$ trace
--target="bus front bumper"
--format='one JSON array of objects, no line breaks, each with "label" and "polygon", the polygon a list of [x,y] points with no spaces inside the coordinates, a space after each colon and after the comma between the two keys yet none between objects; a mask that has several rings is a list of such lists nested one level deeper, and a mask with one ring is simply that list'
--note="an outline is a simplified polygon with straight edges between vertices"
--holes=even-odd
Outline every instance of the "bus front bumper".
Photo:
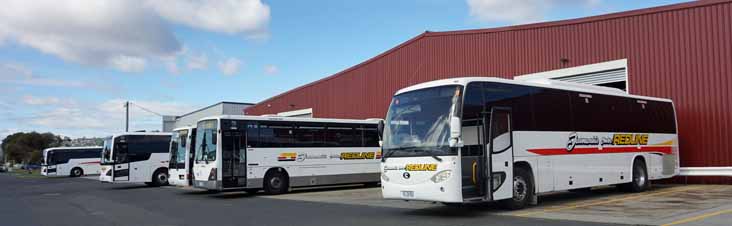
[{"label": "bus front bumper", "polygon": [[210,190],[221,190],[221,185],[217,182],[219,181],[205,181],[195,180],[193,183],[193,187],[196,188]]}]

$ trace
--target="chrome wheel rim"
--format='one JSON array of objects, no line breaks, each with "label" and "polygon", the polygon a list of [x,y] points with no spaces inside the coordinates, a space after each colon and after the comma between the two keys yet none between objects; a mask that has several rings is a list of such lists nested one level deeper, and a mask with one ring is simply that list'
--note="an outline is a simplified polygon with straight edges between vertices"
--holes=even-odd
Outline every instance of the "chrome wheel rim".
[{"label": "chrome wheel rim", "polygon": [[160,182],[164,182],[167,181],[167,175],[165,174],[159,174],[158,178]]},{"label": "chrome wheel rim", "polygon": [[281,180],[279,178],[275,177],[271,179],[270,182],[271,187],[276,189],[280,188],[281,184]]},{"label": "chrome wheel rim", "polygon": [[645,185],[647,179],[643,169],[639,168],[635,170],[637,171],[636,172],[634,176],[634,180],[637,186],[641,187]]}]

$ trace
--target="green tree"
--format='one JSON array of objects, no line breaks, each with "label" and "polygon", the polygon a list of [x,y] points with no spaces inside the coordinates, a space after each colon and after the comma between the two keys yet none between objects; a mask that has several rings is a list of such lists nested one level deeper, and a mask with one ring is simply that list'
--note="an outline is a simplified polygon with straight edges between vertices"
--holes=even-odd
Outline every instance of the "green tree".
[{"label": "green tree", "polygon": [[42,155],[42,150],[51,147],[56,147],[60,145],[62,141],[62,138],[51,133],[40,133],[34,132],[26,133],[17,133],[7,136],[2,142],[2,147],[9,161],[17,162],[36,163],[40,162]]}]

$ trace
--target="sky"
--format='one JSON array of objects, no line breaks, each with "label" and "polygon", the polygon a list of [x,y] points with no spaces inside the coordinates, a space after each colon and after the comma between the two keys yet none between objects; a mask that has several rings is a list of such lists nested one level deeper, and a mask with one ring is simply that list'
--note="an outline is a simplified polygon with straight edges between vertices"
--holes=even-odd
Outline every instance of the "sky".
[{"label": "sky", "polygon": [[255,103],[289,90],[331,75],[371,58],[425,31],[442,31],[486,28],[575,18],[684,2],[673,0],[404,0],[339,1],[335,0],[293,1],[275,0],[128,0],[68,1],[40,0],[35,1],[7,0],[0,9],[0,139],[15,132],[49,132],[72,137],[101,137],[124,131],[124,101],[131,101],[130,130],[161,130],[161,115],[179,115],[222,101]]}]

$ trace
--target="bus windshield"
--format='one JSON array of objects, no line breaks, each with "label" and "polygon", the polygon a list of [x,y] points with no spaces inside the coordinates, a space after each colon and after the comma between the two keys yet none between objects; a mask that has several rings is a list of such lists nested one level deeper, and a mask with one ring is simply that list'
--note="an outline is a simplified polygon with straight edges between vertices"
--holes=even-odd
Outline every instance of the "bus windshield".
[{"label": "bus windshield", "polygon": [[178,164],[185,164],[186,155],[187,139],[188,134],[187,130],[180,130],[182,131],[177,131],[172,134],[171,149],[170,154],[171,152],[171,163]]},{"label": "bus windshield", "polygon": [[197,128],[196,140],[195,143],[197,147],[195,153],[196,161],[212,161],[216,160],[217,124],[217,120],[206,120],[198,123]]},{"label": "bus windshield", "polygon": [[405,156],[454,155],[458,154],[449,147],[449,120],[455,109],[459,109],[459,104],[462,87],[457,85],[449,85],[418,90],[400,94],[394,97],[388,111],[385,128],[383,148],[385,155],[394,157]]},{"label": "bus windshield", "polygon": [[111,155],[113,143],[112,137],[106,137],[103,144],[102,154],[101,163],[112,163],[112,155]]}]

